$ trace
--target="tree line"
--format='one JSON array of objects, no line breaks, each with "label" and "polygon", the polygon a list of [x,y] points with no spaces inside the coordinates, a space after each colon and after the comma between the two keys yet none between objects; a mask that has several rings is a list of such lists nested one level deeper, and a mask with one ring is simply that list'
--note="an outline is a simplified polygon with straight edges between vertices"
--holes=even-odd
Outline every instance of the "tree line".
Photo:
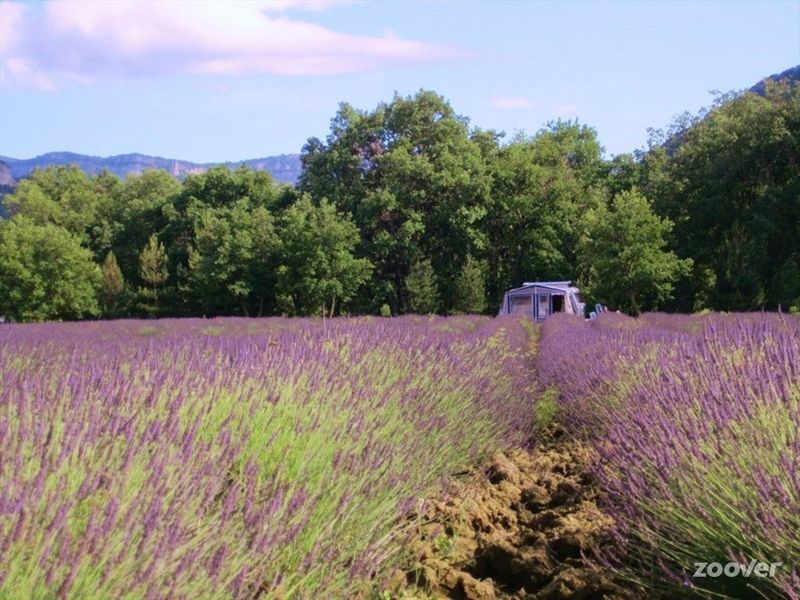
[{"label": "tree line", "polygon": [[0,314],[17,321],[128,316],[374,314],[494,312],[505,290],[527,280],[568,279],[576,280],[589,300],[637,314],[640,310],[750,310],[800,307],[800,86],[768,82],[763,92],[722,95],[708,110],[676,120],[667,131],[653,132],[647,149],[605,160],[596,130],[573,121],[554,121],[532,136],[519,134],[507,141],[502,133],[474,128],[443,97],[428,91],[394,99],[366,112],[342,103],[325,140],[310,138],[301,152],[303,171],[297,187],[277,185],[265,172],[219,167],[178,180],[163,171],[149,171],[121,180],[106,171],[90,178],[76,167],[53,167],[36,171],[4,200],[10,218],[0,221]]}]

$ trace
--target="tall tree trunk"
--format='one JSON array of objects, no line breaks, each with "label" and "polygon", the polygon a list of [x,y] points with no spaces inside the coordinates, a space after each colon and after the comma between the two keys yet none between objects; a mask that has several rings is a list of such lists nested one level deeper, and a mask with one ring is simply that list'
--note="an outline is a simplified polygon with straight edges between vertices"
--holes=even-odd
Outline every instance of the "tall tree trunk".
[{"label": "tall tree trunk", "polygon": [[632,291],[629,292],[629,297],[631,304],[632,309],[635,317],[639,317],[641,315],[641,311],[638,303],[636,299],[636,293]]}]

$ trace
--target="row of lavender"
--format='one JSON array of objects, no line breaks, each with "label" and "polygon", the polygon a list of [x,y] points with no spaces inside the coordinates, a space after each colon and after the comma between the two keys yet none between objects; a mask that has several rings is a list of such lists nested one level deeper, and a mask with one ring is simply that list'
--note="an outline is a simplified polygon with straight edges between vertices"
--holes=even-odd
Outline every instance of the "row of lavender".
[{"label": "row of lavender", "polygon": [[531,326],[517,319],[403,317],[396,319],[309,320],[245,319],[28,325],[0,327],[0,597],[157,598],[352,597],[376,586],[391,561],[404,516],[447,475],[481,459],[488,451],[530,434]]},{"label": "row of lavender", "polygon": [[[633,574],[651,585],[666,584],[679,597],[690,589],[702,596],[740,598],[800,598],[800,318],[776,314],[672,316],[652,314],[637,320],[608,313],[592,324],[568,318],[554,318],[544,325],[537,364],[541,383],[558,390],[560,418],[569,428],[590,438],[599,451],[597,474],[616,522],[625,564],[635,566]],[[723,565],[707,572],[699,563]],[[749,568],[762,562],[774,567]]]}]

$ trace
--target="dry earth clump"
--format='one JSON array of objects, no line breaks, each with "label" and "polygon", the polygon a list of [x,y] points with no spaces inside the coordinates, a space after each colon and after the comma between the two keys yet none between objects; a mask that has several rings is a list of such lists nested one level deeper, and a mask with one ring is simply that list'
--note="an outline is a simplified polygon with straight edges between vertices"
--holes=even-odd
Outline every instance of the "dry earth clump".
[{"label": "dry earth clump", "polygon": [[592,456],[587,446],[554,431],[533,449],[519,448],[493,455],[486,469],[453,486],[445,498],[432,501],[416,516],[417,528],[409,552],[410,570],[395,573],[393,598],[445,598],[467,600],[488,600],[503,599],[526,600],[593,599],[636,600],[649,597],[645,591],[617,580],[610,570],[593,566],[584,558],[594,548],[610,544],[608,531],[614,522],[597,507],[597,489],[589,473]]}]

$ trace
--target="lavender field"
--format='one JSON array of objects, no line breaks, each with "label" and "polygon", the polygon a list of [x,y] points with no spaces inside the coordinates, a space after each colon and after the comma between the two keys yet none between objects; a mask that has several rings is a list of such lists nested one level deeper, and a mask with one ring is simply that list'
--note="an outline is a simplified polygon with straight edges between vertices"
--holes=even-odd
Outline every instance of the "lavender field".
[{"label": "lavender field", "polygon": [[[402,563],[402,550],[421,502],[439,493],[451,475],[480,465],[494,451],[537,441],[554,419],[563,431],[593,448],[601,505],[614,520],[612,545],[596,549],[592,560],[664,597],[799,598],[800,590],[800,318],[780,315],[645,315],[638,319],[608,313],[593,323],[560,314],[538,327],[525,318],[425,317],[334,319],[200,319],[11,325],[0,327],[0,598],[365,598],[388,592],[390,572]],[[780,564],[773,577],[692,578],[694,562],[745,563],[753,559]]]},{"label": "lavender field", "polygon": [[[604,558],[612,562],[622,557],[631,577],[643,581],[651,589],[666,588],[670,597],[685,597],[691,589],[707,598],[800,598],[800,318],[775,314],[646,315],[640,319],[607,313],[593,324],[555,317],[544,325],[537,366],[541,384],[559,392],[558,416],[570,430],[590,440],[600,457],[596,471],[609,510],[616,522],[617,548]],[[747,564],[753,560],[780,564],[773,576],[694,577],[695,562]]]},{"label": "lavender field", "polygon": [[339,319],[323,324],[320,320],[254,319],[130,321],[3,326],[0,334],[0,598],[343,598],[366,594],[393,562],[404,527],[402,518],[449,474],[476,463],[492,449],[519,441],[529,434],[532,379],[530,323],[514,319],[405,317],[394,319]]}]

